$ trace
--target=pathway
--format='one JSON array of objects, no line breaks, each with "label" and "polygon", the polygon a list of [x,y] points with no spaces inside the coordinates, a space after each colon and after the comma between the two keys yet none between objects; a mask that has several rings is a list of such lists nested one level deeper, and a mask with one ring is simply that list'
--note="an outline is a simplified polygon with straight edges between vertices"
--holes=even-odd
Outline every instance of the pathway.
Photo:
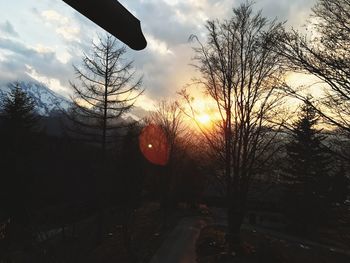
[{"label": "pathway", "polygon": [[162,245],[155,254],[150,262],[151,263],[195,263],[196,261],[195,244],[201,230],[206,224],[204,219],[200,218],[191,217],[182,219],[179,223],[174,229],[168,236]]}]

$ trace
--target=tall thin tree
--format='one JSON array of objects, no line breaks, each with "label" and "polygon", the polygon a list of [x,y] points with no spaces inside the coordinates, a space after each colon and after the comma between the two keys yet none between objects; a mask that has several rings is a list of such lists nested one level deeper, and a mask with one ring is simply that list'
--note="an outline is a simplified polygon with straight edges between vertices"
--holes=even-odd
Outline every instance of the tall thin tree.
[{"label": "tall thin tree", "polygon": [[73,100],[73,104],[67,117],[72,121],[67,126],[68,133],[75,138],[99,145],[103,153],[98,155],[96,177],[95,175],[98,207],[97,226],[97,239],[99,243],[102,239],[104,230],[104,207],[107,196],[105,188],[108,186],[108,179],[107,174],[112,171],[112,164],[107,153],[109,147],[116,143],[119,137],[118,131],[129,126],[122,118],[133,106],[139,96],[143,93],[142,85],[142,77],[137,77],[136,71],[133,68],[133,61],[126,61],[123,57],[126,52],[126,47],[119,47],[115,38],[107,34],[104,38],[99,38],[97,42],[92,44],[92,51],[90,55],[84,54],[81,67],[74,66],[77,77],[80,83],[78,84],[71,82],[71,86],[74,92]]},{"label": "tall thin tree", "polygon": [[126,52],[126,48],[118,46],[116,39],[109,35],[99,39],[97,43],[93,43],[91,55],[84,54],[81,67],[74,66],[77,77],[80,83],[76,84],[72,82],[71,86],[74,92],[73,102],[73,106],[69,115],[74,124],[70,130],[78,135],[80,139],[86,140],[100,144],[105,153],[108,144],[115,141],[115,131],[126,126],[121,121],[121,117],[132,108],[137,98],[143,93],[142,85],[142,78],[136,76],[136,72],[133,68],[133,61],[126,61],[123,57]]}]

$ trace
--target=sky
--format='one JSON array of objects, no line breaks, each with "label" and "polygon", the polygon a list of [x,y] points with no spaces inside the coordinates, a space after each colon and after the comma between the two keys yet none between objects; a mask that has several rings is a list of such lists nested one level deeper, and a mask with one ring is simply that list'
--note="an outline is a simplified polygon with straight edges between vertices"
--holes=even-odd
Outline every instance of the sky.
[{"label": "sky", "polygon": [[[90,53],[92,40],[96,40],[98,35],[104,34],[103,30],[73,9],[61,0],[18,0],[14,1],[0,0],[0,85],[13,81],[34,79],[44,83],[53,90],[68,98],[71,93],[69,82],[75,80],[73,65],[80,65],[83,53]],[[206,35],[205,24],[208,19],[224,19],[229,18],[232,12],[232,8],[237,6],[244,0],[119,0],[123,5],[140,20],[143,31],[148,43],[147,49],[140,51],[128,50],[126,58],[134,61],[135,68],[139,74],[143,76],[143,86],[146,91],[138,104],[146,109],[151,109],[157,101],[174,97],[177,91],[190,82],[192,78],[196,73],[190,63],[193,56],[192,44],[188,42],[189,35],[194,34],[204,41]],[[256,0],[254,8],[258,10],[262,9],[263,15],[271,19],[276,18],[280,21],[287,21],[287,27],[300,27],[305,23],[316,0]]]}]

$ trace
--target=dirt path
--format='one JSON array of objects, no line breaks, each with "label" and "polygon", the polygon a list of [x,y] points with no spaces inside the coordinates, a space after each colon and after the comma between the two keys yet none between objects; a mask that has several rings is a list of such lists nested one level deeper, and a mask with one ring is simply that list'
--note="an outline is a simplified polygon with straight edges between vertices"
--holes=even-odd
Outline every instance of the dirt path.
[{"label": "dirt path", "polygon": [[150,262],[151,263],[196,263],[195,243],[200,233],[200,231],[206,224],[205,220],[201,218],[193,218],[186,218],[182,219],[179,223],[169,235],[159,249],[155,254]]}]

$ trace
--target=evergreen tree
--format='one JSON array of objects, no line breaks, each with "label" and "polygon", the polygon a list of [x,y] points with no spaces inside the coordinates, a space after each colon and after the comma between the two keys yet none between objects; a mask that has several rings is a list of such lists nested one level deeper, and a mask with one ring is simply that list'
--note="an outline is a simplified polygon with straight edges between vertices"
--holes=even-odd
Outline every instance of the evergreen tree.
[{"label": "evergreen tree", "polygon": [[7,135],[19,142],[22,140],[19,136],[32,133],[37,130],[38,126],[38,116],[36,113],[35,108],[36,106],[34,100],[23,91],[20,87],[18,83],[10,84],[12,89],[8,96],[3,100],[2,104],[3,130],[8,133]]},{"label": "evergreen tree", "polygon": [[39,117],[36,112],[36,106],[34,100],[20,88],[19,83],[10,83],[11,90],[7,97],[5,97],[1,103],[1,117],[2,121],[1,126],[2,139],[3,139],[2,145],[3,151],[9,163],[14,162],[19,162],[21,159],[26,158],[35,145],[34,137],[39,131]]},{"label": "evergreen tree", "polygon": [[34,152],[36,145],[35,135],[39,130],[39,118],[36,113],[35,108],[36,106],[34,102],[20,87],[18,83],[10,84],[11,90],[8,96],[4,98],[1,104],[2,130],[1,128],[2,137],[2,149],[4,165],[1,174],[1,190],[2,195],[1,202],[2,211],[11,219],[11,227],[17,229],[18,236],[12,236],[12,238],[18,239],[19,243],[25,242],[30,240],[32,236],[28,224],[29,222],[27,212],[32,197],[29,185],[33,183],[33,178],[35,175],[33,164]]},{"label": "evergreen tree", "polygon": [[322,143],[325,138],[316,127],[318,120],[315,110],[311,105],[309,101],[305,101],[307,102],[302,106],[299,118],[293,125],[290,143],[286,145],[288,165],[286,168],[286,180],[288,184],[287,197],[287,205],[286,209],[297,230],[304,232],[310,230],[310,226],[314,226],[327,204],[325,196],[329,190],[329,171],[330,157],[327,150],[323,147]]},{"label": "evergreen tree", "polygon": [[289,175],[289,179],[295,183],[302,183],[305,187],[305,191],[310,190],[318,192],[322,189],[316,189],[319,182],[323,181],[322,178],[327,177],[329,161],[329,156],[326,149],[322,145],[322,141],[326,138],[321,133],[321,131],[315,128],[318,118],[314,109],[309,103],[306,103],[302,106],[299,118],[293,125],[292,134],[292,140],[286,145],[288,158],[290,164],[287,170]]}]

